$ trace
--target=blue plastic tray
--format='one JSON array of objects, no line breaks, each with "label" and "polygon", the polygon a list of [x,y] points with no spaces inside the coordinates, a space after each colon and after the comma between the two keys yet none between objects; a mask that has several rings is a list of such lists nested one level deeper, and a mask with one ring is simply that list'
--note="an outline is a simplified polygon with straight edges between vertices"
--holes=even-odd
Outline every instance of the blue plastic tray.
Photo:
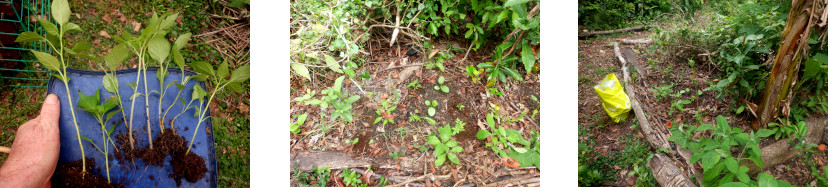
[{"label": "blue plastic tray", "polygon": [[[113,183],[120,183],[128,187],[176,187],[175,179],[168,177],[172,172],[171,157],[167,156],[162,167],[147,165],[141,160],[137,158],[133,163],[129,161],[118,161],[112,156],[114,149],[110,143],[110,176]],[[102,79],[105,73],[100,71],[91,71],[68,69],[68,74],[70,78],[69,87],[81,136],[89,138],[96,143],[102,143],[101,130],[100,126],[92,115],[82,110],[77,106],[78,92],[88,95],[93,95],[99,88],[102,101],[114,95],[103,88]],[[53,77],[49,80],[47,93],[55,93],[59,97],[61,106],[60,121],[60,136],[61,144],[58,165],[72,161],[80,160],[81,156],[64,83],[60,80]],[[217,187],[217,166],[211,118],[208,118],[200,127],[191,151],[204,158],[208,172],[204,177],[193,184],[181,178],[181,187]],[[145,96],[136,97],[133,132],[136,148],[142,148],[147,147],[148,143],[146,131]],[[125,84],[135,82],[138,73],[137,69],[128,69],[116,72],[120,84],[119,91],[127,116],[129,116],[131,102],[129,98],[132,94],[132,88]],[[195,109],[191,108],[175,120],[175,130],[189,142],[196,127],[198,117],[194,117]],[[82,140],[84,150],[87,158],[94,158],[96,165],[91,169],[92,173],[102,175],[106,179],[106,170],[104,155],[89,142]],[[178,91],[176,86],[168,88],[162,103],[162,108],[166,108],[170,103],[176,103],[170,110],[167,116],[168,121],[180,112],[184,106],[175,97]],[[150,117],[152,125],[153,139],[161,132],[158,123],[158,105],[159,93],[154,93],[149,96]],[[119,113],[107,121],[107,127],[111,126],[113,122],[119,122],[111,136],[127,133],[128,127],[121,121],[123,116]],[[159,82],[155,75],[157,67],[149,67],[147,71],[147,83],[148,91],[159,90]],[[196,84],[200,84],[204,88],[203,84],[191,79],[181,94],[187,102],[191,99],[192,87]],[[181,69],[169,68],[169,75],[165,79],[165,84],[174,80],[182,80]],[[138,84],[138,91],[143,93],[144,89],[143,77]],[[195,75],[190,71],[184,71],[188,75]]]}]

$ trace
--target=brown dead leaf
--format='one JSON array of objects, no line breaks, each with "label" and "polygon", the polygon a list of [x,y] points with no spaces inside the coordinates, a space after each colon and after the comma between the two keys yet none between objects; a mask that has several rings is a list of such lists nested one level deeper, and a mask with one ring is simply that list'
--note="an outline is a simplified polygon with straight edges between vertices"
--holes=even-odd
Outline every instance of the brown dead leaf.
[{"label": "brown dead leaf", "polygon": [[102,30],[99,32],[99,35],[105,38],[110,39],[112,38],[110,36],[106,31]]},{"label": "brown dead leaf", "polygon": [[101,43],[102,41],[99,39],[95,39],[92,43],[95,45],[97,45]]},{"label": "brown dead leaf", "polygon": [[107,24],[111,24],[112,20],[110,15],[109,14],[105,14],[102,16],[102,20],[104,20]]},{"label": "brown dead leaf", "polygon": [[137,32],[139,31],[141,27],[141,23],[134,21],[132,21],[133,31]]},{"label": "brown dead leaf", "polygon": [[179,25],[183,25],[183,21],[182,23],[181,18],[180,16],[178,17],[177,17],[176,21]]},{"label": "brown dead leaf", "polygon": [[439,49],[436,49],[432,51],[429,56],[428,59],[430,59],[434,56],[439,52]]}]

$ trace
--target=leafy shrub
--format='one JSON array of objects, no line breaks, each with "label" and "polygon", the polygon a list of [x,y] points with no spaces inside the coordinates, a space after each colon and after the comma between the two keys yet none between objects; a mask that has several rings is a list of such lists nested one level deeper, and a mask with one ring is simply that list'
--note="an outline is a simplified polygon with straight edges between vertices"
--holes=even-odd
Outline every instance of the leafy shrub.
[{"label": "leafy shrub", "polygon": [[[760,138],[767,137],[774,134],[774,130],[762,129],[755,133],[743,133],[742,129],[731,127],[723,116],[717,116],[717,124],[713,125],[704,123],[698,126],[673,126],[670,130],[672,136],[667,140],[677,144],[693,153],[689,161],[690,165],[700,161],[703,169],[703,184],[706,186],[792,186],[783,180],[777,180],[773,177],[765,173],[759,173],[757,180],[753,180],[747,175],[748,167],[739,165],[744,161],[748,161],[752,162],[761,168],[763,165],[763,160],[761,156],[761,149],[758,144]],[[694,138],[694,135],[698,132],[708,131],[709,130],[713,132],[711,137]],[[738,155],[733,155],[732,151],[734,146],[738,146]]]},{"label": "leafy shrub", "polygon": [[436,158],[434,166],[441,166],[445,161],[447,159],[453,163],[457,164],[461,164],[458,157],[457,158],[457,153],[464,151],[455,140],[450,137],[456,134],[453,130],[461,126],[456,124],[455,128],[450,127],[449,125],[445,125],[445,126],[438,128],[438,135],[431,135],[427,137],[427,143],[431,144],[434,148],[434,155]]},{"label": "leafy shrub", "polygon": [[654,0],[585,0],[579,1],[578,14],[579,25],[583,25],[593,30],[602,30],[619,28],[629,26],[631,21],[645,21],[656,17],[661,14],[670,12],[671,8],[670,1]]}]

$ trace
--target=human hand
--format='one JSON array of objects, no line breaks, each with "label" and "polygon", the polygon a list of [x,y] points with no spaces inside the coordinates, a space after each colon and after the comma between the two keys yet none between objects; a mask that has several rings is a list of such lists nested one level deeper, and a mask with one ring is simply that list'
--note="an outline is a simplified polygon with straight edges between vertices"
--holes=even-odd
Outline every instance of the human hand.
[{"label": "human hand", "polygon": [[60,102],[58,98],[55,94],[49,94],[42,106],[39,116],[25,123],[19,127],[12,145],[11,150],[7,159],[0,169],[0,184],[4,187],[50,187],[50,178],[55,170],[59,155],[60,149],[59,124],[58,124],[60,112]]}]

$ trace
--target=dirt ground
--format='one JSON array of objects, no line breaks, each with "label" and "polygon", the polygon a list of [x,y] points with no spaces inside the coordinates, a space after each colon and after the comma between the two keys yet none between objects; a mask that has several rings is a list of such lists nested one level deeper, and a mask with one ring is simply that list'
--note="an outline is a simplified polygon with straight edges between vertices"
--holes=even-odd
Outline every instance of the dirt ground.
[{"label": "dirt ground", "polygon": [[[408,64],[426,63],[428,54],[419,53],[410,57],[405,55],[407,48],[401,45],[389,48],[368,47],[369,53],[367,62],[357,70],[357,74],[367,71],[371,74],[371,78],[362,80],[361,89],[347,79],[343,85],[343,91],[353,95],[359,94],[363,97],[353,104],[355,121],[351,124],[336,122],[326,122],[329,118],[320,118],[319,113],[330,114],[317,107],[292,102],[291,115],[310,113],[300,135],[291,135],[291,153],[294,158],[300,151],[340,151],[349,153],[354,159],[371,161],[371,166],[380,167],[375,173],[395,177],[416,177],[426,173],[433,173],[437,175],[452,175],[451,179],[435,182],[430,186],[450,186],[455,184],[472,183],[483,185],[508,174],[521,173],[540,174],[534,167],[528,168],[512,169],[504,166],[499,157],[484,145],[485,141],[477,140],[475,136],[480,128],[485,128],[485,116],[492,104],[501,107],[500,113],[506,117],[516,118],[523,112],[528,112],[525,118],[515,123],[503,124],[506,128],[517,129],[525,136],[530,135],[530,130],[540,131],[540,118],[538,114],[532,118],[532,110],[539,109],[538,103],[533,101],[530,96],[534,95],[540,99],[538,73],[534,72],[525,78],[524,82],[511,82],[497,84],[498,91],[502,91],[504,95],[486,97],[487,89],[482,85],[473,83],[465,71],[466,65],[476,65],[480,59],[476,53],[470,53],[469,61],[460,63],[464,54],[458,52],[444,62],[446,72],[421,68],[388,68]],[[439,167],[434,167],[434,158],[432,149],[420,151],[421,146],[430,147],[425,138],[436,131],[436,127],[454,123],[458,119],[466,123],[465,130],[456,135],[457,140],[464,149],[458,156],[462,165],[458,165],[447,162]],[[304,95],[307,89],[319,91],[332,86],[334,81],[339,75],[331,71],[312,71],[312,83],[299,76],[291,76],[291,99]],[[385,125],[372,123],[377,116],[375,110],[381,106],[379,102],[390,98],[393,103],[398,100],[398,108],[390,114],[396,122]],[[425,100],[438,100],[437,114],[431,118],[437,121],[436,125],[430,125],[424,120],[420,122],[408,121],[411,113],[428,118]],[[439,76],[445,77],[446,85],[451,89],[448,94],[434,89]],[[439,41],[436,45],[444,54],[453,44]],[[416,90],[405,86],[417,79],[422,86]],[[401,157],[394,159],[389,155],[394,152],[406,153]],[[325,124],[331,127],[329,132],[319,131]],[[357,138],[359,142],[352,145],[344,142]],[[405,73],[412,70],[406,80],[401,80]],[[373,92],[370,98],[360,91]],[[462,110],[457,107],[458,103],[465,106]]]}]

